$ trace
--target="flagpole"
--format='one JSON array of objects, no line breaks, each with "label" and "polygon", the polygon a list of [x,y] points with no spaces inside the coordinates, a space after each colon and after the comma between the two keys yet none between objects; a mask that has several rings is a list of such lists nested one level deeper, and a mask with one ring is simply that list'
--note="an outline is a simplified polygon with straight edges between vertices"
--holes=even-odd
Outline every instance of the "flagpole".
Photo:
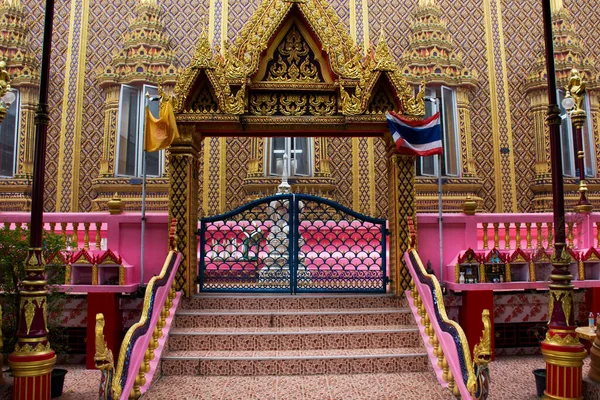
[{"label": "flagpole", "polygon": [[146,211],[146,183],[147,173],[146,169],[147,163],[147,152],[146,150],[143,151],[142,168],[142,195],[141,218],[141,247],[140,270],[141,275],[140,278],[140,285],[143,286],[144,284],[144,272],[145,250],[145,225],[146,219],[145,215]]},{"label": "flagpole", "polygon": [[443,277],[444,276],[443,253],[443,236],[442,232],[443,228],[442,226],[443,220],[442,183],[442,154],[438,154],[438,159],[438,213],[439,241],[440,245],[439,249],[440,265],[440,281],[443,286],[444,282]]}]

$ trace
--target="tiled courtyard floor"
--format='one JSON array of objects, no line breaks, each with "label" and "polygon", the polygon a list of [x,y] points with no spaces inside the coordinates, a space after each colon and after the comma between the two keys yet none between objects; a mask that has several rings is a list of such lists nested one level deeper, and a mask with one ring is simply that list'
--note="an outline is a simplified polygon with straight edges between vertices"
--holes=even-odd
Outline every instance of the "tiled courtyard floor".
[{"label": "tiled courtyard floor", "polygon": [[[438,387],[428,373],[405,373],[400,374],[340,375],[298,377],[294,376],[226,377],[179,377],[173,376],[158,380],[154,386],[151,394],[144,396],[144,400],[171,399],[175,400],[198,399],[217,399],[221,400],[238,399],[276,399],[280,400],[295,399],[361,399],[370,400],[397,399],[416,400],[451,399],[448,393]],[[491,364],[492,384],[490,400],[532,400],[536,399],[534,378],[531,371],[536,368],[544,368],[544,363],[541,356],[500,357]],[[64,393],[60,400],[85,400],[98,398],[99,371],[85,370],[84,366],[68,365],[69,372],[66,376]],[[7,385],[0,389],[0,399],[11,399],[12,378],[6,377]],[[600,400],[600,396],[588,396],[585,400]],[[584,376],[587,375],[589,357],[584,368]]]}]

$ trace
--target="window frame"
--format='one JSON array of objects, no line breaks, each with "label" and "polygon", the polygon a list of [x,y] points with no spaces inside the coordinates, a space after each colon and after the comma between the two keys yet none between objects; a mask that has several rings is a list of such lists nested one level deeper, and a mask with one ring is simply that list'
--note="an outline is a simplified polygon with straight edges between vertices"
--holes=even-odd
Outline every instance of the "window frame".
[{"label": "window frame", "polygon": [[[148,104],[151,104],[146,94],[152,92],[151,96],[158,96],[158,87],[150,84],[144,84],[140,86],[123,84],[122,83],[119,97],[118,128],[116,134],[117,137],[115,149],[115,176],[127,178],[143,178],[144,138],[145,114],[145,109]],[[121,148],[121,132],[123,128],[124,108],[123,110],[125,90],[135,91],[137,111],[137,115],[135,116],[136,132],[135,148],[134,153],[134,174],[121,173],[119,165]],[[156,174],[147,174],[146,177],[160,177],[164,172],[164,150],[158,151],[158,170]],[[132,117],[130,112],[129,118]],[[158,117],[158,115],[153,116]]]},{"label": "window frame", "polygon": [[[441,156],[444,168],[442,168],[439,162],[440,156],[436,155],[424,157],[418,156],[416,162],[418,163],[417,167],[417,176],[428,177],[436,177],[440,176],[454,178],[460,177],[462,172],[462,164],[460,146],[460,142],[459,119],[455,88],[443,85],[426,88],[425,103],[430,102],[433,107],[431,115],[440,112],[440,118],[442,134],[442,140],[444,151]],[[448,174],[448,161],[446,149],[450,147],[447,126],[447,119],[443,109],[445,98],[444,91],[450,91],[451,95],[450,99],[453,113],[452,124],[455,137],[453,142],[457,168],[456,173]],[[433,162],[433,173],[424,173],[424,160],[429,157]]]},{"label": "window frame", "polygon": [[[283,137],[285,140],[285,153],[288,157],[288,178],[309,178],[314,176],[314,160],[313,147],[314,139],[311,137]],[[291,144],[293,139],[295,144],[297,139],[306,139],[307,163],[307,167],[308,171],[307,174],[293,174],[291,166],[293,158],[292,159],[292,148]],[[266,158],[265,156],[265,177],[281,177],[282,175],[272,171],[271,167],[274,153],[273,142],[274,137],[266,138],[266,144],[265,148],[268,153]],[[294,148],[298,148],[298,146],[294,144]]]},{"label": "window frame", "polygon": [[[12,107],[14,107],[15,113],[14,136],[12,164],[12,175],[2,175],[0,169],[0,178],[4,179],[9,178],[14,178],[16,175],[19,148],[20,132],[20,127],[21,123],[20,119],[21,107],[21,98],[20,89],[12,87],[8,90],[14,93],[16,97],[14,102],[8,107],[6,117],[5,115],[5,120]],[[2,125],[0,122],[0,126]]]}]

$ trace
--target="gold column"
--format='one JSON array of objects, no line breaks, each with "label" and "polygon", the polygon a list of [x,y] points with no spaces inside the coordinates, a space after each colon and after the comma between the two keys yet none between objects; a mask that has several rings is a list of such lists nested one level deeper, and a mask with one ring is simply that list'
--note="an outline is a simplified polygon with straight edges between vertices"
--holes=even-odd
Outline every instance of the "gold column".
[{"label": "gold column", "polygon": [[543,89],[531,91],[529,95],[531,104],[531,110],[533,114],[534,120],[535,156],[534,170],[535,172],[535,179],[546,179],[550,177],[550,156],[549,141],[546,140],[545,123],[548,102],[547,95]]},{"label": "gold column", "polygon": [[261,177],[264,175],[264,138],[259,138],[254,137],[250,139],[250,155],[248,163],[248,178]]},{"label": "gold column", "polygon": [[477,175],[476,168],[476,164],[473,155],[472,138],[470,109],[468,96],[469,90],[463,87],[457,87],[456,90],[457,105],[459,118],[459,124],[461,143],[461,152],[463,171],[463,177],[474,177]]},{"label": "gold column", "polygon": [[16,177],[21,178],[32,178],[33,172],[33,152],[35,132],[34,120],[37,104],[38,88],[31,86],[19,86],[21,101],[19,146],[19,150]]},{"label": "gold column", "polygon": [[100,163],[100,171],[99,173],[101,177],[110,177],[114,176],[118,123],[119,98],[120,94],[120,86],[116,85],[105,88],[106,96],[104,111],[105,117],[104,130],[104,134],[102,152]]},{"label": "gold column", "polygon": [[194,127],[187,125],[178,125],[180,136],[171,146],[169,157],[171,166],[169,180],[169,219],[175,218],[177,222],[177,251],[182,252],[182,262],[175,278],[176,290],[183,290],[186,296],[192,295],[195,291],[196,268],[197,262],[197,240],[196,236],[198,216],[198,182],[199,154],[202,138],[194,132]]},{"label": "gold column", "polygon": [[388,192],[389,199],[388,212],[390,235],[390,277],[394,293],[401,294],[403,290],[408,288],[411,280],[410,275],[402,260],[403,254],[410,246],[410,239],[408,221],[407,217],[412,216],[416,230],[417,226],[416,215],[416,198],[414,156],[402,155],[395,153],[395,145],[388,146],[388,175],[389,179]]}]

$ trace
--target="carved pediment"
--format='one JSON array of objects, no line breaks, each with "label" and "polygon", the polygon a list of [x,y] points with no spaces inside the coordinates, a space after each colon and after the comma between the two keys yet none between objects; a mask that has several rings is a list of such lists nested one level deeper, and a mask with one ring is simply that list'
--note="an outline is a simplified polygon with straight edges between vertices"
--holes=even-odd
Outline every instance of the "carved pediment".
[{"label": "carved pediment", "polygon": [[[263,59],[257,75],[259,81],[270,82],[316,83],[326,81],[322,73],[324,60],[316,55],[316,51],[319,49],[318,45],[311,40],[306,38],[307,34],[306,30],[299,27],[294,18],[289,20],[281,34],[276,37],[266,55]],[[327,76],[329,83],[332,83],[332,78]]]}]

